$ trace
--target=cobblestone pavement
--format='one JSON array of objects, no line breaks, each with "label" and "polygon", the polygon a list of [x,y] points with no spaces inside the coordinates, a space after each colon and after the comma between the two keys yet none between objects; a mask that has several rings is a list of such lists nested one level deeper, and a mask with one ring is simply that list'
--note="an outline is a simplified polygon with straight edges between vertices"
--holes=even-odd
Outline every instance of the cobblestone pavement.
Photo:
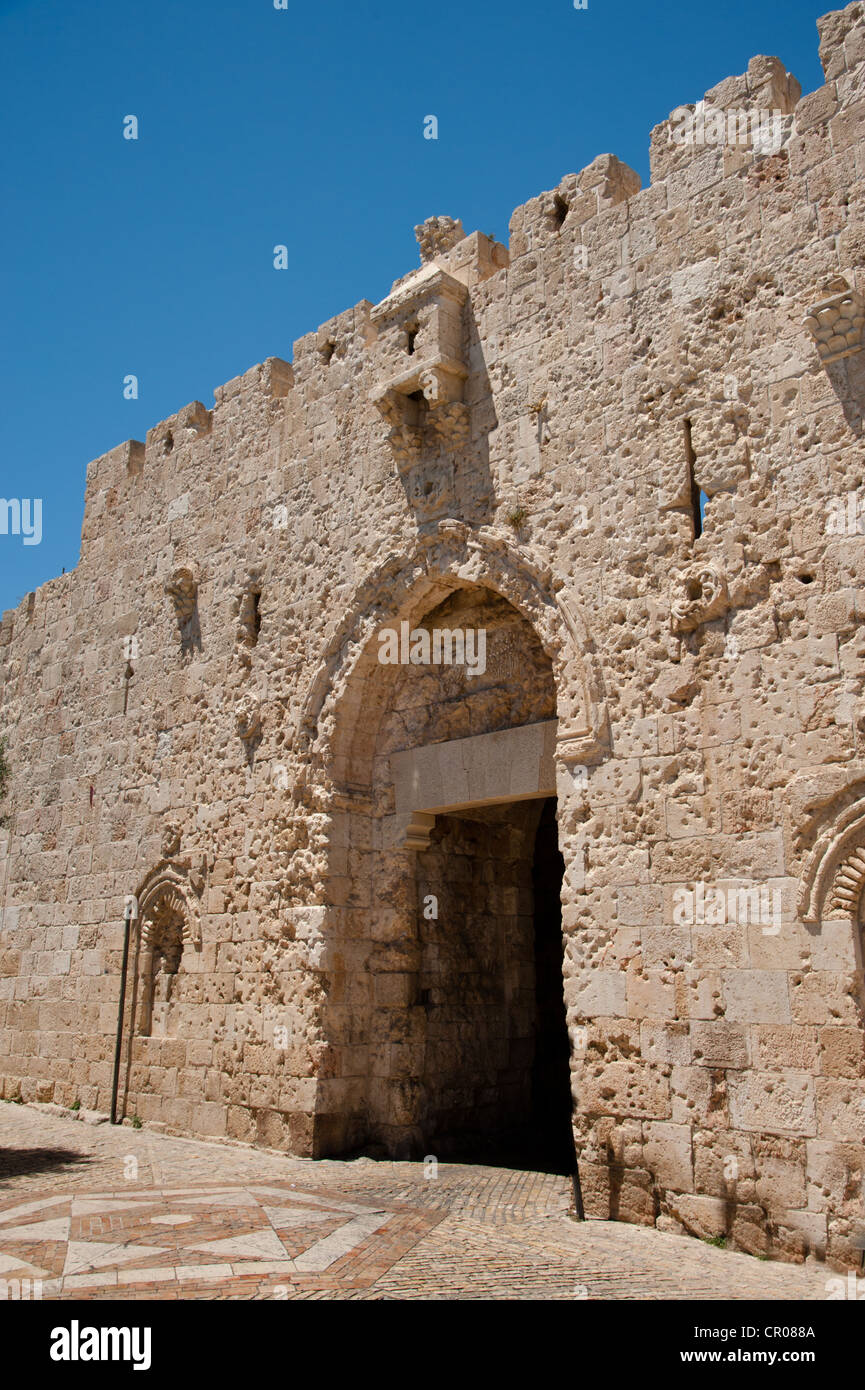
[{"label": "cobblestone pavement", "polygon": [[548,1174],[478,1166],[440,1164],[436,1177],[427,1177],[422,1163],[299,1160],[244,1146],[182,1139],[151,1131],[90,1124],[18,1104],[0,1103],[0,1280],[41,1280],[43,1298],[134,1299],[336,1298],[389,1299],[826,1299],[827,1268],[765,1262],[689,1239],[613,1222],[576,1223],[566,1214],[571,1196],[569,1180]]}]

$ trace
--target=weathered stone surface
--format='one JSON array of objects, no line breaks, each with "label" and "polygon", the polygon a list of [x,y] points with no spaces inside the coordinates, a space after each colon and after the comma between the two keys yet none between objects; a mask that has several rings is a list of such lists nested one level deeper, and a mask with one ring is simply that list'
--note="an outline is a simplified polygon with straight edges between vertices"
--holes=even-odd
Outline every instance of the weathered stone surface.
[{"label": "weathered stone surface", "polygon": [[458,1154],[532,1130],[546,1106],[569,1112],[591,1213],[725,1237],[741,1248],[794,1260],[821,1249],[843,1264],[860,1211],[865,1125],[865,811],[862,432],[865,391],[861,90],[865,69],[865,12],[858,2],[819,21],[826,86],[805,96],[777,58],[760,56],[652,132],[651,187],[609,153],[514,211],[508,248],[444,215],[418,225],[421,260],[376,306],[364,300],[213,393],[88,466],[80,564],[30,595],[0,622],[2,721],[11,773],[0,840],[0,1094],[102,1113],[108,1110],[125,925],[131,938],[121,1101],[126,1113],[186,1133],[225,1135],[313,1157],[350,1152]]}]

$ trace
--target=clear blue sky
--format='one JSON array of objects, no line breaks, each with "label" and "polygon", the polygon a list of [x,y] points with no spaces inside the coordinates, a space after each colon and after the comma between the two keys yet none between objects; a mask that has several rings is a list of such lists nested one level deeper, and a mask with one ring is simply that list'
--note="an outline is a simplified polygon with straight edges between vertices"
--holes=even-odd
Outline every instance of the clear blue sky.
[{"label": "clear blue sky", "polygon": [[[0,277],[3,352],[0,496],[43,499],[43,540],[37,547],[0,534],[0,610],[13,606],[32,588],[77,563],[87,462],[198,398],[210,406],[214,388],[272,354],[291,358],[293,340],[364,297],[375,301],[418,261],[412,226],[433,213],[447,213],[506,241],[511,210],[603,152],[614,152],[647,179],[650,127],[761,53],[778,55],[809,92],[821,83],[815,18],[831,7],[827,0],[729,0],[700,6],[691,0],[594,0],[581,12],[568,0],[439,0],[434,4],[290,0],[286,11],[260,0],[0,0]],[[140,121],[138,142],[122,139],[122,119],[133,113]],[[274,271],[272,247],[288,245],[292,268]],[[439,117],[439,140],[423,139],[422,121],[430,113]],[[123,377],[139,377],[139,400],[123,400]]]}]

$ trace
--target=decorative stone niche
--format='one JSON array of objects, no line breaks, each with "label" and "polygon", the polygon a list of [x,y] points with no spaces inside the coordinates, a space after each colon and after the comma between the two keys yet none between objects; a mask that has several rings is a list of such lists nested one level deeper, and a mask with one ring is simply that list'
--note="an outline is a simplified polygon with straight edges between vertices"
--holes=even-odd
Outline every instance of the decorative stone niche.
[{"label": "decorative stone niche", "polygon": [[825,828],[805,861],[801,877],[797,910],[803,921],[810,924],[818,924],[824,919],[852,917],[858,912],[865,888],[865,801],[858,800]]},{"label": "decorative stone niche", "polygon": [[823,287],[826,295],[808,309],[803,324],[815,342],[821,362],[824,366],[861,351],[863,346],[863,327],[865,323],[865,301],[841,276]]},{"label": "decorative stone niche", "polygon": [[260,603],[262,592],[262,581],[260,575],[256,570],[249,575],[247,583],[237,601],[236,651],[240,664],[247,667],[251,666],[251,650],[257,646],[262,623]]},{"label": "decorative stone niche", "polygon": [[140,988],[137,1029],[142,1035],[165,1034],[169,1031],[168,1012],[185,947],[190,946],[197,952],[201,950],[200,896],[203,889],[203,865],[195,867],[190,859],[179,860],[180,831],[173,823],[164,829],[162,849],[168,853],[147,878],[138,893],[140,931],[138,973]]}]

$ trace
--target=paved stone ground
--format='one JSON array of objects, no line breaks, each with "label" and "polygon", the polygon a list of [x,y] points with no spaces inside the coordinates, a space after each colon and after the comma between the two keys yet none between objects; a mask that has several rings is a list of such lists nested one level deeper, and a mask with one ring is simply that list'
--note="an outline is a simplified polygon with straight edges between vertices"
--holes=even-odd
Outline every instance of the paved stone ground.
[{"label": "paved stone ground", "polygon": [[20,1105],[0,1103],[0,1279],[42,1279],[43,1298],[150,1299],[360,1298],[365,1299],[710,1299],[823,1300],[832,1270],[765,1262],[680,1237],[614,1222],[575,1223],[568,1215],[570,1182],[559,1176],[498,1168],[442,1164],[432,1180],[418,1163],[298,1160],[245,1146],[181,1139],[142,1129],[96,1126]]}]

